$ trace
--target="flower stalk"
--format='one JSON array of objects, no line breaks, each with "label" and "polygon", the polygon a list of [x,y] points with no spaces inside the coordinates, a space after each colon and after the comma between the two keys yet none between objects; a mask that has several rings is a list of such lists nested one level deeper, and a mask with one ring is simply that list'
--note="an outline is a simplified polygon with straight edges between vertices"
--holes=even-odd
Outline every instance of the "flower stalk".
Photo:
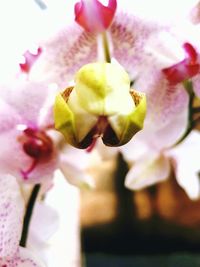
[{"label": "flower stalk", "polygon": [[110,63],[111,61],[111,57],[110,53],[109,44],[108,40],[107,33],[105,30],[102,34],[102,39],[103,49],[105,62]]},{"label": "flower stalk", "polygon": [[24,219],[23,226],[22,234],[20,242],[20,246],[25,247],[26,247],[27,240],[28,236],[29,228],[33,211],[35,203],[37,199],[38,194],[40,190],[41,185],[40,184],[36,184],[33,188],[33,189],[30,196],[27,207]]}]

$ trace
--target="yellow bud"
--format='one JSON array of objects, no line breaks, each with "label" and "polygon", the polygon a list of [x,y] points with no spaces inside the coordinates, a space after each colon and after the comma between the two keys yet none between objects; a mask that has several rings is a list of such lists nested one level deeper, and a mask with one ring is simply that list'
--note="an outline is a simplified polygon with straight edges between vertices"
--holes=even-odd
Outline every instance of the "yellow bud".
[{"label": "yellow bud", "polygon": [[72,88],[68,88],[56,98],[54,109],[55,121],[55,126],[59,131],[63,133],[67,141],[72,145],[76,147],[83,148],[89,147],[96,137],[102,137],[104,144],[111,146],[118,146],[127,143],[135,133],[142,129],[146,111],[146,100],[145,95],[136,91],[130,89],[130,80],[128,75],[124,69],[119,64],[107,63],[92,63],[84,66],[78,71],[75,77],[75,86]]}]

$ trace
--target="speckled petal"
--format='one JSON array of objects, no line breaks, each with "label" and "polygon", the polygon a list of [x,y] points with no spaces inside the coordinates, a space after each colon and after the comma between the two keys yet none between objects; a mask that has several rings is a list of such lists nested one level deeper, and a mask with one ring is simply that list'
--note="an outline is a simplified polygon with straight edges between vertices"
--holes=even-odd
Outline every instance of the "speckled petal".
[{"label": "speckled petal", "polygon": [[[161,72],[155,70],[151,72],[147,71],[143,78],[138,79],[135,86],[146,93],[147,101],[147,115],[145,121],[144,128],[140,135],[151,143],[153,142],[157,148],[162,148],[167,147],[172,145],[183,135],[185,131],[187,126],[188,114],[188,103],[189,99],[188,95],[182,85],[172,86],[167,82]],[[145,82],[148,80],[148,83]]]},{"label": "speckled petal", "polygon": [[23,222],[24,204],[19,187],[18,182],[17,184],[16,178],[10,175],[5,175],[1,174],[0,177],[0,264],[4,259],[9,260],[13,258],[17,251],[21,235],[22,226]]},{"label": "speckled petal", "polygon": [[41,45],[43,48],[43,52],[40,57],[34,65],[30,73],[30,79],[37,80],[45,80],[45,81],[57,83],[61,88],[65,88],[73,78],[78,69],[85,64],[96,61],[97,57],[97,43],[95,37],[91,34],[84,31],[77,25],[72,25],[74,26],[61,30],[57,35],[53,37],[47,42]]},{"label": "speckled petal", "polygon": [[40,261],[36,255],[32,254],[34,253],[25,248],[19,247],[19,248],[16,255],[11,259],[0,260],[1,267],[45,267],[45,265],[41,262]]},{"label": "speckled petal", "polygon": [[149,21],[142,20],[134,16],[123,13],[119,13],[115,18],[110,28],[110,36],[112,43],[112,55],[126,70],[130,75],[131,79],[135,79],[135,78],[139,71],[142,71],[140,67],[144,65],[144,60],[150,56],[145,51],[145,46],[147,45],[148,41],[152,35],[156,34],[161,28],[154,24]]},{"label": "speckled petal", "polygon": [[[31,126],[36,126],[40,119],[40,113],[41,109],[45,106],[46,102],[51,91],[51,88],[43,84],[39,83],[23,82],[18,82],[17,80],[12,83],[6,86],[2,86],[0,89],[0,95],[1,99],[5,102],[8,108],[7,110],[3,110],[3,115],[8,115],[6,116],[9,120],[10,110],[11,109],[13,116],[18,117],[18,124],[22,123]],[[53,117],[51,121],[53,123]],[[0,112],[3,109],[1,108]],[[15,115],[14,113],[15,110]]]}]

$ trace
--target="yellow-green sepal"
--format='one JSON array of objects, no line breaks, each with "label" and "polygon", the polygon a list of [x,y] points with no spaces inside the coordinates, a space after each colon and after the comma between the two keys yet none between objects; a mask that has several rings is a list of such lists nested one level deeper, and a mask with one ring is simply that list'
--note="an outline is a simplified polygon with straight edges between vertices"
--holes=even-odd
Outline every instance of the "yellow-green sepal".
[{"label": "yellow-green sepal", "polygon": [[75,127],[74,116],[72,112],[62,95],[63,94],[58,94],[56,97],[54,105],[54,114],[55,128],[63,134],[65,138],[68,143],[74,146],[78,146],[77,145],[75,134]]},{"label": "yellow-green sepal", "polygon": [[123,114],[119,114],[113,117],[109,118],[109,121],[113,130],[114,130],[117,137],[119,141],[117,144],[113,144],[111,145],[119,146],[123,145],[129,142],[134,135],[143,128],[144,121],[146,114],[146,105],[147,107],[146,101],[146,97],[144,93],[140,93],[132,89],[131,94],[136,105],[132,112],[128,114],[124,115]]}]

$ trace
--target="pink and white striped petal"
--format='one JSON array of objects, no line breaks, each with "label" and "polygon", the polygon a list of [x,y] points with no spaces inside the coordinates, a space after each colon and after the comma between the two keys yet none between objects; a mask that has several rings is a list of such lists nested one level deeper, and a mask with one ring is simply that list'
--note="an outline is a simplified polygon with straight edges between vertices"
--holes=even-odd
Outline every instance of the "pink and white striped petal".
[{"label": "pink and white striped petal", "polygon": [[97,60],[97,43],[94,35],[82,30],[78,25],[74,25],[63,29],[45,43],[41,44],[43,52],[37,61],[32,68],[30,72],[29,78],[32,80],[41,81],[45,80],[46,82],[53,83],[57,83],[60,88],[65,88],[73,79],[75,74],[79,68],[86,64]]},{"label": "pink and white striped petal", "polygon": [[[81,29],[76,25],[62,30],[55,36],[45,43],[41,44],[43,52],[33,67],[30,72],[30,79],[40,81],[45,80],[49,82],[57,83],[59,87],[64,88],[72,81],[77,70],[84,65],[98,60],[98,46],[96,36]],[[129,72],[131,78],[135,78],[136,74],[140,73],[144,65],[144,59],[150,56],[143,50],[151,36],[158,33],[162,29],[153,23],[142,20],[133,16],[122,13],[119,13],[114,19],[108,31],[110,36],[109,36],[111,52],[111,56],[117,59],[122,66]]]}]

